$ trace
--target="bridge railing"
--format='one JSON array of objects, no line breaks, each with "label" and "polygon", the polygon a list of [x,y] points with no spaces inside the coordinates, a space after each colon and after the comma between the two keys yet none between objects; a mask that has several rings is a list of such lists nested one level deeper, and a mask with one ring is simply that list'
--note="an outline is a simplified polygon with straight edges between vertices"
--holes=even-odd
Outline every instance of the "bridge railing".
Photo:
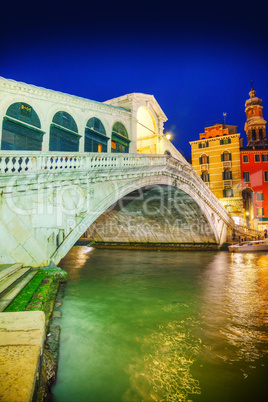
[{"label": "bridge railing", "polygon": [[43,152],[21,151],[9,151],[5,152],[3,150],[0,154],[0,175],[13,175],[29,173],[50,172],[68,171],[72,169],[79,170],[90,170],[106,168],[117,168],[132,167],[153,166],[166,165],[167,156],[163,155],[154,155],[112,154],[88,153],[84,154],[63,152],[51,152],[47,153]]},{"label": "bridge railing", "polygon": [[262,236],[262,232],[259,231],[248,227],[236,224],[235,224],[234,228],[236,232],[237,232],[242,235],[247,235],[253,237],[255,237]]},{"label": "bridge railing", "polygon": [[100,170],[109,171],[119,169],[124,175],[124,169],[135,168],[147,169],[153,167],[160,167],[162,171],[164,167],[173,168],[175,171],[180,172],[181,176],[185,176],[185,180],[190,184],[198,195],[204,198],[206,203],[210,205],[215,212],[220,215],[227,225],[233,228],[234,222],[226,210],[187,161],[181,161],[170,156],[166,155],[133,154],[89,153],[54,152],[30,151],[0,151],[0,176],[23,176],[29,174],[55,174],[60,172],[81,171],[87,172]]}]

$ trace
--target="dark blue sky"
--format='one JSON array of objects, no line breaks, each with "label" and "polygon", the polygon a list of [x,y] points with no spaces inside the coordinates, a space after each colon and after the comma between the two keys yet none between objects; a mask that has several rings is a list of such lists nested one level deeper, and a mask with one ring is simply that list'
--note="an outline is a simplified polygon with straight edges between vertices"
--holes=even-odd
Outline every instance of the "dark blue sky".
[{"label": "dark blue sky", "polygon": [[197,139],[207,122],[223,118],[223,112],[227,113],[226,123],[238,125],[238,131],[244,136],[245,113],[244,108],[252,79],[258,96],[263,99],[264,117],[268,119],[268,54],[267,23],[263,10],[254,11],[245,9],[235,9],[233,5],[225,3],[222,8],[215,10],[193,5],[180,7],[180,10],[169,8],[167,4],[161,4],[158,9],[136,3],[128,3],[132,8],[118,11],[113,4],[85,7],[77,2],[63,8],[47,3],[36,10],[24,2],[16,11],[7,5],[2,15],[6,24],[0,26],[0,76],[95,100],[102,101],[128,93],[137,92],[153,94],[168,118],[164,128],[173,132],[173,142],[176,147],[184,152],[185,156],[191,155],[189,141]]}]

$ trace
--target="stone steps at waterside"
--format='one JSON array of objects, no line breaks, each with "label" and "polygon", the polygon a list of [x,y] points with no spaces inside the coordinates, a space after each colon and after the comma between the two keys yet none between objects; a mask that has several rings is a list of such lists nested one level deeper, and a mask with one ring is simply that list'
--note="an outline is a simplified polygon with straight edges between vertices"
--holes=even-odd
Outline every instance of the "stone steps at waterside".
[{"label": "stone steps at waterside", "polygon": [[0,311],[4,311],[9,305],[18,295],[21,291],[31,280],[37,273],[37,271],[33,271],[31,267],[24,267],[17,270],[12,274],[6,276],[0,283]]},{"label": "stone steps at waterside", "polygon": [[0,285],[3,280],[4,280],[9,276],[16,272],[17,271],[21,268],[22,268],[23,264],[19,263],[14,263],[16,264],[8,264],[0,265]]}]

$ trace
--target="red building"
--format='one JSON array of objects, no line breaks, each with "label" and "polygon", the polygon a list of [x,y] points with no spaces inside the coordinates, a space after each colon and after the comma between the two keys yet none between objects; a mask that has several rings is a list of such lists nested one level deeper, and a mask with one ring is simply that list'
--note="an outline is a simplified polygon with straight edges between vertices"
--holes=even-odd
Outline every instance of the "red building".
[{"label": "red building", "polygon": [[245,108],[247,119],[245,125],[245,129],[247,136],[247,148],[240,148],[241,168],[241,175],[244,219],[247,225],[263,232],[265,228],[268,229],[268,149],[266,131],[266,122],[263,118],[262,106],[262,100],[256,96],[256,91],[252,88],[249,94],[251,98],[246,101]]}]

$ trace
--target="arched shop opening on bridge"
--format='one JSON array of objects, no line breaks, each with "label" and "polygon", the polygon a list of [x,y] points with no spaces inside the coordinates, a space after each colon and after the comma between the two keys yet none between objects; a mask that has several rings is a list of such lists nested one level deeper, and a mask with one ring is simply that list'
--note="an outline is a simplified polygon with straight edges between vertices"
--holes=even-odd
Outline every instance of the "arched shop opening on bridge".
[{"label": "arched shop opening on bridge", "polygon": [[86,125],[85,132],[85,140],[84,151],[87,152],[107,152],[107,143],[109,139],[106,134],[106,132],[103,124],[100,119],[96,118],[97,117],[93,117],[88,120],[88,121]]},{"label": "arched shop opening on bridge", "polygon": [[81,137],[78,133],[77,125],[75,121],[72,116],[68,113],[63,111],[58,111],[54,116],[50,128],[50,132],[49,151],[66,151],[79,152],[79,141]]},{"label": "arched shop opening on bridge", "polygon": [[[10,105],[7,110],[3,119],[1,149],[4,150],[18,150],[41,151],[43,147],[43,139],[45,132],[41,128],[41,124],[38,115],[34,109],[29,103],[17,102]],[[91,117],[87,122],[84,131],[84,152],[108,152],[108,142],[111,139],[111,152],[122,153],[128,153],[131,140],[129,138],[128,132],[123,122],[117,121],[112,125],[111,134],[111,138],[107,134],[106,130],[102,121],[96,117]],[[62,110],[55,113],[49,126],[49,151],[72,152],[79,152],[81,135],[79,134],[78,125],[72,115]]]},{"label": "arched shop opening on bridge", "polygon": [[44,132],[41,129],[40,119],[32,106],[26,103],[16,102],[9,106],[3,119],[1,149],[4,150],[28,150],[41,151]]},{"label": "arched shop opening on bridge", "polygon": [[111,151],[114,152],[119,153],[117,152],[128,153],[129,151],[129,146],[130,140],[129,140],[127,131],[124,125],[120,122],[116,122],[113,126],[112,128],[111,147]]}]

